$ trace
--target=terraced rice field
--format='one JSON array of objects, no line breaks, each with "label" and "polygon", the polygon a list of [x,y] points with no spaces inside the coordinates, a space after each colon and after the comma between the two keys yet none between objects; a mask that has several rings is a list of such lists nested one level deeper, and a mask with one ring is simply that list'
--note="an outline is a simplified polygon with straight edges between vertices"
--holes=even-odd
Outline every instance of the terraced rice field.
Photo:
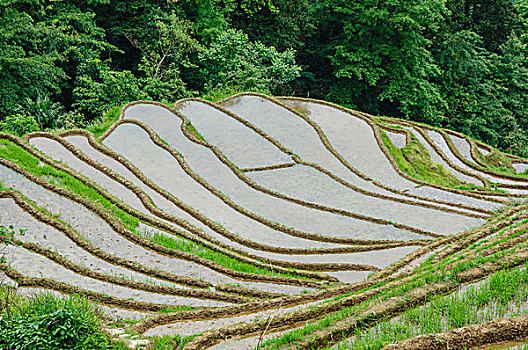
[{"label": "terraced rice field", "polygon": [[[247,93],[236,95],[215,104],[199,99],[180,100],[172,107],[143,100],[125,105],[117,122],[99,137],[80,129],[54,134],[43,132],[28,134],[23,139],[0,133],[0,213],[2,225],[27,229],[5,251],[6,263],[0,264],[4,282],[14,285],[21,294],[50,290],[60,295],[79,294],[102,306],[111,320],[125,320],[125,332],[145,337],[172,336],[174,346],[186,349],[268,349],[365,348],[359,340],[370,328],[405,316],[404,311],[419,307],[428,308],[434,298],[450,294],[506,268],[522,267],[528,258],[527,234],[528,160],[502,154],[461,134],[400,120],[374,117],[321,101]],[[463,323],[446,323],[434,330],[449,340],[443,343],[430,341],[429,348],[444,348],[437,344],[477,347],[500,341],[518,341],[528,336],[525,306],[516,313],[504,313]],[[424,348],[426,340],[413,338],[427,331],[415,329],[404,334],[411,340],[391,345],[391,349]],[[406,338],[397,332],[374,342],[378,348]],[[458,326],[471,327],[473,343],[462,342]],[[493,326],[502,337],[483,336],[479,329]],[[418,168],[426,164],[430,175],[442,174],[443,178],[425,178]],[[420,164],[413,164],[412,150],[421,154]],[[498,157],[509,166],[505,169],[492,161]],[[526,294],[516,295],[524,306]],[[511,318],[497,323],[497,316]]]}]

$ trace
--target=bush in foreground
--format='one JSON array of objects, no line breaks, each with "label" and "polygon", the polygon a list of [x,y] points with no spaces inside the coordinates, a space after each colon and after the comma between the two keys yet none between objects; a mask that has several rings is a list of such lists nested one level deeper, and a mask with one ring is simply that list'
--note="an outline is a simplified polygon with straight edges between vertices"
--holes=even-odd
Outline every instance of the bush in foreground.
[{"label": "bush in foreground", "polygon": [[[78,297],[70,297],[58,298],[49,293],[47,293],[30,298],[17,297],[13,292],[6,289],[0,292],[2,310],[0,310],[0,349],[37,349],[41,350],[68,349],[87,349],[94,350],[113,349],[114,347],[103,333],[99,309],[91,303]],[[4,298],[9,301],[4,303]]]}]

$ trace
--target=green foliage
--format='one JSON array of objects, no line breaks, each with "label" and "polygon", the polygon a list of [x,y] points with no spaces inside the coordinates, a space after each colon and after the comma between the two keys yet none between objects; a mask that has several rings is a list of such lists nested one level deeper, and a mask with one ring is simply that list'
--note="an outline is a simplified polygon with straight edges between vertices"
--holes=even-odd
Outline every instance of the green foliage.
[{"label": "green foliage", "polygon": [[64,116],[63,127],[66,129],[81,128],[85,126],[86,124],[86,118],[83,113],[73,111],[68,113]]},{"label": "green foliage", "polygon": [[36,99],[26,98],[25,102],[16,106],[16,111],[21,114],[34,116],[35,119],[38,125],[41,129],[50,128],[59,128],[63,126],[64,120],[63,107],[60,103],[54,102],[47,96],[38,95]]},{"label": "green foliage", "polygon": [[73,90],[74,96],[76,101],[73,106],[79,110],[84,111],[89,115],[93,117],[101,115],[109,108],[115,106],[116,104],[130,102],[135,100],[148,98],[145,92],[141,91],[139,79],[133,75],[130,71],[113,71],[108,70],[100,74],[99,79],[93,79],[90,77],[84,77],[80,78],[79,86]]},{"label": "green foliage", "polygon": [[274,92],[281,91],[287,83],[299,76],[300,67],[295,64],[294,51],[290,50],[279,52],[273,47],[268,47],[259,42],[250,42],[247,35],[240,31],[230,29],[222,33],[212,41],[209,47],[204,48],[198,55],[198,59],[203,82],[206,90],[213,89],[228,89],[236,87],[243,90],[252,91],[265,91]]},{"label": "green foliage", "polygon": [[39,131],[39,127],[34,117],[18,114],[5,117],[4,121],[0,122],[0,131],[10,133],[18,136],[22,136],[28,133],[32,132]]},{"label": "green foliage", "polygon": [[513,31],[517,31],[522,29],[522,23],[517,10],[516,1],[492,0],[466,0],[464,11],[466,14],[466,26],[480,35],[483,39],[484,47],[492,52],[497,52],[501,44],[505,42]]},{"label": "green foliage", "polygon": [[56,35],[56,29],[52,26],[41,22],[36,19],[36,11],[26,12],[25,7],[30,8],[33,4],[37,9],[40,7],[37,1],[0,1],[0,114],[7,115],[15,112],[15,108],[19,101],[28,98],[34,98],[40,94],[48,94],[59,93],[61,85],[64,81],[66,75],[59,65],[62,60],[61,55],[54,50],[48,50],[41,44],[46,37]]},{"label": "green foliage", "polygon": [[330,57],[336,78],[347,81],[339,86],[339,90],[345,88],[347,92],[339,91],[340,96],[354,99],[375,89],[377,100],[393,102],[403,115],[417,120],[433,122],[445,106],[437,88],[431,79],[439,75],[440,71],[434,61],[430,49],[432,43],[428,36],[437,32],[445,14],[445,2],[437,0],[417,1],[376,1],[370,0],[361,2],[341,0],[330,5],[342,28],[332,48]]},{"label": "green foliage", "polygon": [[42,128],[78,127],[83,125],[71,112],[84,114],[87,125],[113,106],[138,99],[175,101],[183,97],[202,96],[215,100],[232,92],[253,91],[282,95],[292,94],[329,100],[370,113],[407,118],[460,131],[504,151],[528,157],[528,60],[526,56],[528,39],[528,0],[509,1],[497,0],[365,0],[325,0],[313,2],[306,0],[195,0],[184,1],[144,0],[121,1],[95,0],[80,2],[21,0],[0,0],[0,120],[19,111],[18,105],[46,96],[62,106],[67,117],[40,121],[36,113],[26,111],[20,114],[33,115]]},{"label": "green foliage", "polygon": [[185,130],[187,130],[192,136],[201,141],[206,142],[207,142],[204,137],[200,134],[192,124],[190,121],[187,121],[184,126]]},{"label": "green foliage", "polygon": [[26,299],[13,299],[2,311],[0,322],[0,347],[4,349],[41,349],[52,350],[73,349],[80,350],[111,349],[112,347],[102,331],[100,318],[101,314],[98,308],[89,302],[78,297],[72,297],[58,298],[49,293]]},{"label": "green foliage", "polygon": [[[51,100],[60,101],[65,107],[70,107],[73,89],[77,83],[78,77],[92,74],[95,72],[83,68],[89,66],[93,68],[92,62],[100,60],[105,51],[113,49],[104,39],[104,30],[97,26],[91,6],[97,6],[101,1],[91,1],[87,4],[76,6],[70,2],[43,2],[32,0],[0,1],[0,92],[0,114],[6,115],[15,112],[21,100],[25,103],[26,99],[36,100],[41,96],[47,96]],[[38,116],[33,114],[39,123]],[[54,127],[52,124],[43,127]]]},{"label": "green foliage", "polygon": [[457,178],[440,164],[431,162],[430,156],[427,150],[414,136],[411,136],[411,141],[409,145],[400,149],[393,145],[388,136],[382,131],[381,136],[383,141],[395,159],[400,169],[408,175],[416,179],[435,184],[453,188],[466,189],[472,189],[476,186],[461,181]]},{"label": "green foliage", "polygon": [[[217,88],[208,90],[206,94],[205,94],[199,97],[201,98],[212,102],[217,102],[230,96],[240,93],[245,92],[245,91],[239,88],[229,88],[225,87],[223,88],[219,87]],[[255,92],[265,92],[263,91],[252,91]]]},{"label": "green foliage", "polygon": [[503,55],[497,55],[485,50],[481,45],[481,38],[475,33],[468,31],[461,31],[445,38],[436,51],[437,59],[445,74],[438,79],[442,94],[449,107],[441,124],[445,126],[462,132],[492,145],[518,154],[522,154],[528,140],[522,131],[522,116],[528,112],[526,99],[522,97],[527,92],[528,82],[528,72],[525,60],[526,45],[521,42],[516,35],[512,34],[506,43],[499,47]]},{"label": "green foliage", "polygon": [[151,344],[149,345],[149,349],[154,350],[165,350],[180,349],[184,345],[195,337],[194,335],[190,336],[183,337],[179,335],[170,336],[154,337],[151,338]]}]

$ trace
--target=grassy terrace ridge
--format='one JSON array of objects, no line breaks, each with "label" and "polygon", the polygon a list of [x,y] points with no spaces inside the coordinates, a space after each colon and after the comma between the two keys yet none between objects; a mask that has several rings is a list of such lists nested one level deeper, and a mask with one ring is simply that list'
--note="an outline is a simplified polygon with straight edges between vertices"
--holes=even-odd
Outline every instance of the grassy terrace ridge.
[{"label": "grassy terrace ridge", "polygon": [[57,169],[49,165],[43,164],[35,157],[21,147],[3,138],[0,142],[0,157],[21,166],[25,170],[46,181],[60,187],[73,192],[100,205],[121,221],[128,230],[164,247],[178,250],[198,256],[217,263],[229,269],[241,272],[274,276],[279,276],[295,278],[303,278],[305,277],[296,275],[292,268],[292,274],[287,274],[275,271],[272,269],[265,269],[242,262],[195,243],[178,238],[178,239],[163,235],[155,235],[151,236],[141,235],[138,230],[139,220],[116,207],[94,189],[81,182],[65,172]]},{"label": "grassy terrace ridge", "polygon": [[[476,146],[475,154],[480,162],[486,166],[465,160],[478,170],[486,170],[497,173],[515,177],[521,179],[528,177],[528,169],[518,174],[514,169],[512,159],[508,157],[506,153],[500,151],[494,148],[492,150],[489,154],[485,155]],[[395,118],[390,118],[387,120],[383,117],[373,116],[377,124],[395,129],[406,130],[398,123],[400,120]],[[417,122],[412,122],[411,125],[442,132],[450,136],[449,130],[431,126],[427,124]],[[396,155],[398,153],[392,151],[384,138],[383,140],[385,144],[389,149],[392,155],[396,158],[401,169],[405,172],[404,168],[400,164]],[[464,137],[469,140],[467,141],[476,145],[477,141],[470,137],[466,136]],[[493,188],[487,188],[487,190],[501,191]],[[448,187],[449,181],[448,180],[444,186]],[[403,122],[409,122],[406,120],[401,120]],[[406,172],[408,175],[412,176],[411,174]],[[382,135],[384,133],[381,128]],[[410,138],[413,138],[412,133]],[[425,181],[427,180],[416,178]],[[461,189],[468,189],[463,187]],[[394,146],[397,150],[398,148]]]},{"label": "grassy terrace ridge", "polygon": [[457,178],[440,164],[432,162],[429,154],[425,147],[421,144],[415,136],[411,134],[410,144],[402,148],[396,147],[384,131],[380,129],[382,140],[395,160],[401,170],[408,175],[418,180],[455,189],[468,190],[473,190],[479,186],[462,181]]},{"label": "grassy terrace ridge", "polygon": [[[409,145],[402,148],[396,147],[384,131],[380,129],[381,138],[392,156],[393,156],[399,168],[406,174],[418,180],[450,188],[469,191],[476,191],[480,190],[493,192],[503,194],[508,193],[503,189],[499,188],[496,183],[492,183],[488,180],[486,180],[490,187],[486,187],[480,186],[460,180],[441,165],[442,164],[432,162],[429,153],[421,143],[416,138],[411,132],[410,136],[411,140]],[[391,127],[395,127],[393,124]]]}]

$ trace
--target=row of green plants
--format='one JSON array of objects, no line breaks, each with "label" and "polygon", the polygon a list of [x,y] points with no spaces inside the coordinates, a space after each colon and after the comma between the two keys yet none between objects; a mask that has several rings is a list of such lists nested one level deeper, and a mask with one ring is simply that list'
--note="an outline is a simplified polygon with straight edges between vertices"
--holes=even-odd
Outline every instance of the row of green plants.
[{"label": "row of green plants", "polygon": [[[269,340],[263,344],[263,349],[278,349],[282,346],[293,344],[321,330],[327,329],[337,322],[360,313],[374,303],[381,302],[389,298],[404,296],[411,290],[427,285],[432,285],[436,283],[446,283],[454,285],[461,284],[456,274],[482,264],[498,262],[506,256],[513,254],[516,250],[527,245],[522,244],[509,249],[500,250],[488,255],[481,255],[466,261],[460,261],[469,255],[487,248],[497,246],[526,232],[526,229],[506,237],[500,237],[496,240],[482,241],[454,254],[434,262],[434,255],[430,256],[413,274],[410,280],[396,287],[385,291],[354,306],[342,308],[338,312],[332,313],[315,322],[311,323],[280,336]],[[357,293],[353,292],[341,295],[332,300],[341,299]],[[459,262],[454,269],[446,266]],[[508,229],[518,226],[519,223],[513,223]],[[383,283],[367,288],[370,289],[384,285]],[[500,231],[504,233],[506,229]]]},{"label": "row of green plants", "polygon": [[443,297],[435,297],[424,306],[406,311],[393,320],[382,322],[367,330],[358,331],[350,341],[343,342],[338,345],[337,349],[341,350],[350,349],[369,349],[374,350],[381,349],[385,345],[424,334],[440,333],[465,326],[484,323],[506,317],[513,317],[528,314],[528,310],[522,307],[528,302],[528,271],[525,266],[510,270],[503,270],[493,274],[482,283],[469,286],[459,293]]}]

